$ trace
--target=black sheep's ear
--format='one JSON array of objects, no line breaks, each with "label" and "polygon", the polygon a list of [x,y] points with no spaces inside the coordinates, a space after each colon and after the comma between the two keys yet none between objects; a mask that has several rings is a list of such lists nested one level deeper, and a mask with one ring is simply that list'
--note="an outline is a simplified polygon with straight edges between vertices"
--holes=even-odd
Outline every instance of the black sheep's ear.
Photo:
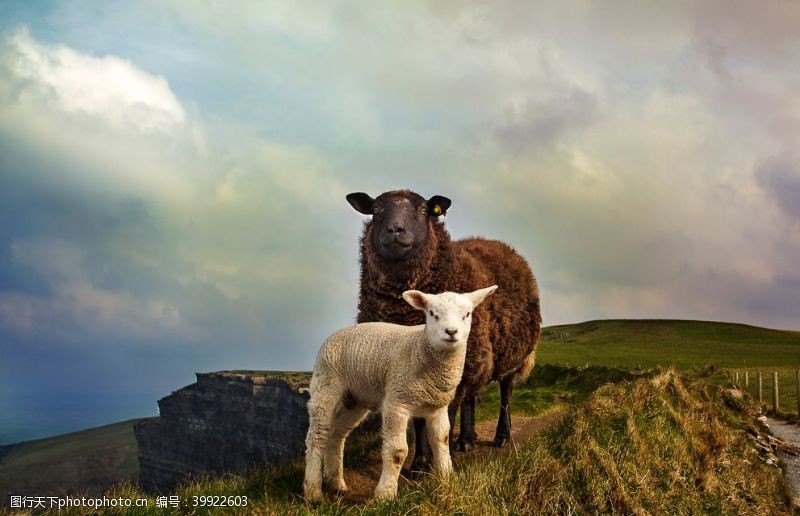
[{"label": "black sheep's ear", "polygon": [[445,196],[436,195],[427,200],[427,213],[432,216],[445,216],[451,204],[451,200]]},{"label": "black sheep's ear", "polygon": [[374,200],[368,194],[361,192],[347,194],[346,199],[351,206],[357,211],[366,215],[372,215],[374,211]]}]

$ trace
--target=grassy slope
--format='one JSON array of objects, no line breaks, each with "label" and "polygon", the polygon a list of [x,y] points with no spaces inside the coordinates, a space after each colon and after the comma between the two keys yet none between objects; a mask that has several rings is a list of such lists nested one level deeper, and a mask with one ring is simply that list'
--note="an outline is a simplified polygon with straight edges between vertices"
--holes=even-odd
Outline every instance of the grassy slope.
[{"label": "grassy slope", "polygon": [[[632,368],[671,364],[684,369],[712,362],[723,368],[762,367],[765,371],[781,364],[781,398],[783,408],[793,408],[796,404],[791,367],[800,366],[800,332],[771,330],[744,325],[695,321],[635,320],[607,320],[545,328],[537,359],[537,366],[530,382],[516,387],[512,409],[513,413],[533,415],[547,411],[559,402],[570,400],[583,401],[599,384],[610,380],[609,371],[593,367],[586,370],[555,368],[548,369],[547,364],[605,365]],[[36,482],[47,479],[46,484],[62,489],[76,484],[75,480],[98,474],[95,466],[104,455],[119,468],[121,478],[134,478],[136,474],[135,440],[131,431],[132,421],[17,445],[5,458],[0,454],[0,496],[13,478],[15,486],[21,481]],[[498,390],[496,383],[485,390],[477,412],[478,419],[493,419],[497,418]],[[769,400],[770,392],[768,382],[765,376],[765,400]]]},{"label": "grassy slope", "polygon": [[[731,408],[723,402],[725,377],[722,373],[680,374],[667,370],[633,380],[602,386],[582,403],[572,405],[558,424],[501,456],[483,456],[461,465],[447,483],[431,478],[401,488],[398,500],[352,505],[332,495],[321,504],[307,505],[302,498],[302,463],[243,476],[228,476],[191,483],[175,493],[188,502],[195,495],[247,495],[250,506],[238,513],[305,514],[394,514],[601,513],[637,513],[790,514],[783,477],[777,468],[762,463],[742,429],[753,421],[747,410]],[[132,486],[119,486],[110,494],[114,496],[137,497],[142,495]],[[164,511],[151,508],[131,513],[160,514]],[[210,510],[198,509],[195,514],[212,514]]]},{"label": "grassy slope", "polygon": [[77,485],[85,486],[90,493],[99,493],[116,481],[123,479],[136,479],[138,475],[137,446],[133,430],[136,419],[48,438],[24,442],[4,447],[4,452],[0,458],[0,496],[4,501],[7,493],[11,491],[34,495],[62,494]]},{"label": "grassy slope", "polygon": [[590,364],[632,368],[645,368],[661,365],[674,365],[680,369],[699,367],[708,363],[715,363],[718,367],[729,368],[779,366],[800,366],[800,332],[767,329],[739,324],[696,321],[668,320],[603,320],[545,328],[537,356],[538,363],[553,363]]}]

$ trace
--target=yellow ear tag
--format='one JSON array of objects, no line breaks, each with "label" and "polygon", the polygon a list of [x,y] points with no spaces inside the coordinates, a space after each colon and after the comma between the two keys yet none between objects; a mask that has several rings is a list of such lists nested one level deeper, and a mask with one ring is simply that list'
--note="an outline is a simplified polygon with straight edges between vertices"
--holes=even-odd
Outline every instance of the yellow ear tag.
[{"label": "yellow ear tag", "polygon": [[439,205],[435,205],[433,209],[433,213],[438,216],[439,215],[441,215],[442,211]]}]

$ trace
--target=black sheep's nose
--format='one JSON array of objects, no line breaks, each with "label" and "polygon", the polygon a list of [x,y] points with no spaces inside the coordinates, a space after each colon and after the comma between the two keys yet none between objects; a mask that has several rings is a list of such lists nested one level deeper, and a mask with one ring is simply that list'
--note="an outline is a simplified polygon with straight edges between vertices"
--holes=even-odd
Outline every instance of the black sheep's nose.
[{"label": "black sheep's nose", "polygon": [[401,225],[397,224],[392,224],[387,227],[387,229],[388,233],[393,234],[400,234],[404,232],[404,228]]},{"label": "black sheep's nose", "polygon": [[456,334],[458,330],[456,329],[447,328],[446,330],[445,328],[445,333],[446,333],[451,337],[452,337]]}]

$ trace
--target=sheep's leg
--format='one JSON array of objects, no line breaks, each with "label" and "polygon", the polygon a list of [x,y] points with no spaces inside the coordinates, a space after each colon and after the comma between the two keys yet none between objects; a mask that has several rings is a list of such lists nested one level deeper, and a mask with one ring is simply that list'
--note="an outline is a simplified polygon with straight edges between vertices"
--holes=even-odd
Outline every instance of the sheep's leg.
[{"label": "sheep's leg", "polygon": [[448,412],[448,408],[442,408],[426,418],[427,426],[427,434],[433,455],[433,468],[436,473],[444,477],[448,476],[452,469],[452,463],[449,448],[449,440],[450,428]]},{"label": "sheep's leg", "polygon": [[306,439],[306,463],[304,483],[304,496],[310,500],[318,500],[322,498],[322,481],[323,453],[326,448],[333,420],[334,412],[339,396],[314,392],[308,404],[309,416],[309,428]]},{"label": "sheep's leg", "polygon": [[348,490],[343,475],[343,455],[346,438],[354,428],[358,426],[368,413],[368,409],[357,407],[349,409],[340,404],[333,419],[332,429],[328,440],[324,459],[323,476],[324,483],[333,490],[342,492]]},{"label": "sheep's leg", "polygon": [[474,428],[474,412],[476,400],[476,396],[472,394],[465,397],[461,405],[460,431],[459,436],[459,451],[468,452],[475,447],[476,435]]},{"label": "sheep's leg", "polygon": [[382,409],[382,435],[383,441],[382,450],[383,470],[374,494],[376,499],[392,499],[397,495],[398,480],[402,466],[407,454],[408,448],[406,440],[406,430],[409,414],[399,407],[393,407],[387,404]]},{"label": "sheep's leg", "polygon": [[415,452],[411,467],[414,476],[429,471],[431,462],[431,450],[427,439],[425,419],[421,418],[413,418],[415,437]]},{"label": "sheep's leg", "polygon": [[457,444],[454,433],[455,423],[457,413],[459,404],[455,402],[451,402],[447,409],[449,425],[449,444],[451,456],[453,456],[456,450]]},{"label": "sheep's leg", "polygon": [[512,374],[502,379],[500,383],[501,400],[500,407],[500,412],[493,445],[497,447],[504,447],[511,441],[511,427],[510,402],[513,390],[513,383],[514,375]]}]

